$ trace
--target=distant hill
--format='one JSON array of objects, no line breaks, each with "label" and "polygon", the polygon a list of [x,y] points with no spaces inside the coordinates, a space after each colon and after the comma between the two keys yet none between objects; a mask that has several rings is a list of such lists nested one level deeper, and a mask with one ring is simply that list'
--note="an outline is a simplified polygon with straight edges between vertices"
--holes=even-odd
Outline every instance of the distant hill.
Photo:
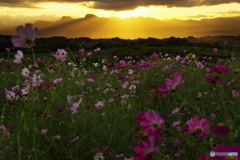
[{"label": "distant hill", "polygon": [[[40,32],[39,37],[44,37],[61,36],[71,38],[79,37],[102,38],[109,38],[118,37],[126,39],[146,38],[150,37],[161,38],[165,38],[173,36],[178,37],[182,37],[193,36],[198,37],[210,35],[210,36],[225,35],[236,35],[240,33],[240,17],[222,18],[208,19],[204,19],[199,21],[193,20],[179,20],[175,19],[171,20],[160,20],[152,18],[136,17],[132,17],[123,19],[117,18],[106,18],[98,17],[92,14],[88,14],[83,18],[74,19],[68,16],[63,16],[60,20],[52,22],[39,20],[34,22],[34,26],[38,28]],[[11,27],[2,25],[0,28],[0,34],[9,35],[16,35],[15,30],[16,26]],[[23,23],[18,25],[24,25]]]}]

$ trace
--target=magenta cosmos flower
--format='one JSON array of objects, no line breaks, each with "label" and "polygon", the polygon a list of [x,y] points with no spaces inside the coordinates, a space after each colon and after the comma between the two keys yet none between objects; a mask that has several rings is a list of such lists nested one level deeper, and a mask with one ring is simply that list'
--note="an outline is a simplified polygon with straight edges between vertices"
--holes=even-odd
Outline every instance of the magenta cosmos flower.
[{"label": "magenta cosmos flower", "polygon": [[217,53],[218,51],[218,49],[217,48],[213,48],[212,51],[213,53]]},{"label": "magenta cosmos flower", "polygon": [[224,137],[228,134],[230,130],[228,126],[226,126],[222,123],[219,123],[219,124],[213,127],[213,130],[216,135],[220,135]]},{"label": "magenta cosmos flower", "polygon": [[223,78],[213,77],[205,77],[204,80],[209,83],[215,84],[219,83],[223,81]]},{"label": "magenta cosmos flower", "polygon": [[217,160],[239,160],[240,158],[240,146],[232,145],[234,146],[227,146],[223,144],[221,144],[217,146],[213,149],[215,153],[216,152],[229,152],[227,153],[232,152],[236,152],[239,154],[236,156],[215,156],[213,157]]},{"label": "magenta cosmos flower", "polygon": [[18,26],[16,29],[17,32],[19,36],[16,36],[12,37],[11,42],[12,40],[13,45],[16,47],[24,47],[29,48],[34,46],[35,45],[34,41],[37,36],[39,33],[37,28],[36,27],[33,31],[32,27],[33,28],[32,24],[26,24],[24,28],[24,26]]},{"label": "magenta cosmos flower", "polygon": [[222,73],[229,73],[227,72],[231,69],[229,67],[222,65],[217,65],[219,66],[214,66],[209,69],[213,72]]},{"label": "magenta cosmos flower", "polygon": [[145,133],[149,136],[155,137],[159,140],[163,139],[162,133],[163,129],[163,125],[165,122],[162,118],[160,114],[153,112],[139,112],[136,119],[140,125],[144,127],[144,128],[140,130]]},{"label": "magenta cosmos flower", "polygon": [[175,90],[175,88],[181,81],[182,76],[181,75],[179,72],[175,72],[173,76],[174,77],[172,81],[172,79],[165,79],[164,83],[166,83],[162,85],[158,87],[157,87],[160,92],[160,93],[165,94],[169,92],[171,90]]},{"label": "magenta cosmos flower", "polygon": [[203,118],[204,119],[199,120],[199,119],[195,117],[196,118],[191,118],[188,122],[187,120],[187,125],[186,130],[188,133],[192,133],[196,134],[197,138],[201,139],[205,137],[205,135],[209,134],[211,131],[209,127],[210,127],[210,125],[207,120]]},{"label": "magenta cosmos flower", "polygon": [[214,158],[210,157],[210,153],[208,152],[203,155],[204,156],[198,157],[198,160],[214,160],[212,159]]},{"label": "magenta cosmos flower", "polygon": [[151,160],[153,155],[155,155],[159,152],[160,148],[159,146],[155,146],[156,141],[154,137],[152,137],[148,136],[148,137],[145,138],[147,139],[142,140],[141,144],[139,144],[135,145],[133,149],[133,150],[138,154],[134,156],[134,160]]}]

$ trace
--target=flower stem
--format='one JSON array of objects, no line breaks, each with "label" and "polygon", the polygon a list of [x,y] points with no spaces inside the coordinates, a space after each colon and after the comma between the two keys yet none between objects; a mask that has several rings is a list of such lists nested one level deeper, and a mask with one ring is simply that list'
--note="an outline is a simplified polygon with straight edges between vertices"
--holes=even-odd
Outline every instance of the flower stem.
[{"label": "flower stem", "polygon": [[37,65],[35,55],[33,47],[31,47],[33,57],[34,63],[34,65]]}]

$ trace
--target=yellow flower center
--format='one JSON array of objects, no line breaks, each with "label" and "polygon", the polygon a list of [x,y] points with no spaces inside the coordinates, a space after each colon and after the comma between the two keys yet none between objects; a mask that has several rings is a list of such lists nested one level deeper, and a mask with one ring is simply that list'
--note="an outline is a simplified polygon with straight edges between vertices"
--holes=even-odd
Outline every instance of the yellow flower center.
[{"label": "yellow flower center", "polygon": [[237,160],[237,156],[227,156],[227,158],[226,156],[227,160]]},{"label": "yellow flower center", "polygon": [[224,123],[220,122],[222,123],[218,123],[217,126],[222,127],[224,126]]}]

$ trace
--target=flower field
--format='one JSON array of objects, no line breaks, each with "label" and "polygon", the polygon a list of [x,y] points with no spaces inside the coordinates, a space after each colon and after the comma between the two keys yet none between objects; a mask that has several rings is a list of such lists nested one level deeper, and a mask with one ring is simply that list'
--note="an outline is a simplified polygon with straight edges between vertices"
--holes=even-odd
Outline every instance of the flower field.
[{"label": "flower field", "polygon": [[[14,54],[14,58],[0,59],[0,112],[0,143],[0,159],[7,160],[24,160],[28,159],[45,160],[124,160],[173,160],[208,160],[212,159],[221,160],[240,160],[240,75],[239,71],[240,65],[237,53],[230,58],[212,60],[216,57],[200,57],[193,53],[188,53],[183,57],[169,54],[155,53],[143,59],[136,59],[130,56],[120,59],[117,55],[109,59],[102,59],[98,57],[102,53],[100,47],[88,53],[80,47],[77,54],[71,52],[70,48],[65,49],[59,48],[51,57],[39,58],[34,52],[35,39],[38,34],[38,30],[32,28],[31,23],[17,28],[18,36],[12,38],[13,46],[28,48],[32,50],[32,58],[25,58],[24,52],[19,49]],[[214,48],[213,53],[218,52],[218,48]],[[226,41],[222,45],[228,45]]]}]

